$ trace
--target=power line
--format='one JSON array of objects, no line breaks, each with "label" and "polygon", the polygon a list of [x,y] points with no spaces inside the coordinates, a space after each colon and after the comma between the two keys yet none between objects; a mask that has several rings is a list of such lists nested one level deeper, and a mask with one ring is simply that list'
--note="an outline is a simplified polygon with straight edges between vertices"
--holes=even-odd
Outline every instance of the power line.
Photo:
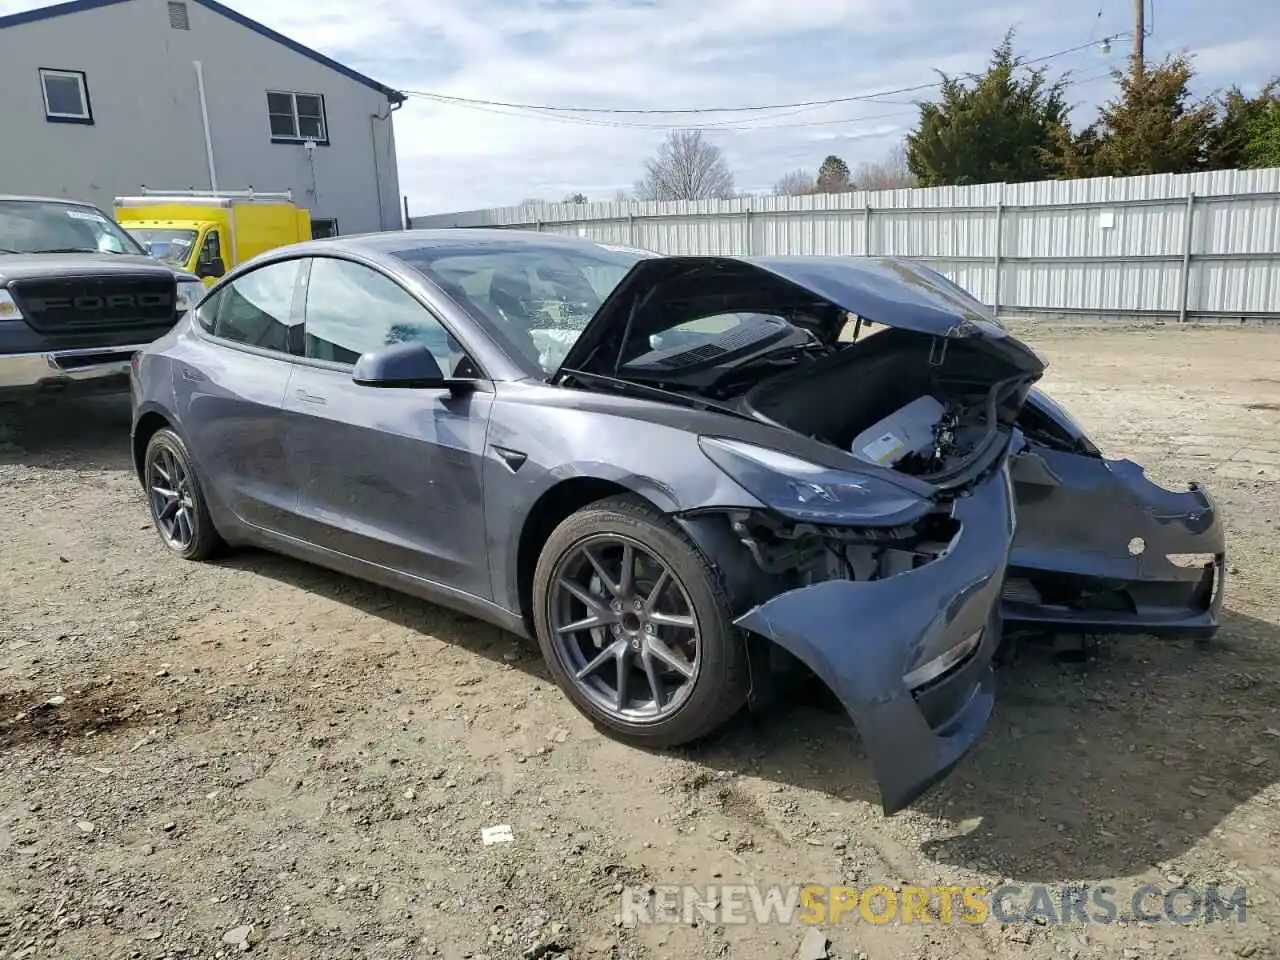
[{"label": "power line", "polygon": [[[502,116],[574,125],[621,129],[667,131],[673,129],[695,129],[711,133],[730,132],[746,132],[831,126],[913,115],[918,111],[911,109],[831,119],[801,121],[792,123],[770,123],[756,122],[780,119],[806,112],[816,108],[805,106],[767,116],[683,124],[651,123],[596,117],[584,117],[530,110],[526,108],[467,101],[456,106]],[[1064,82],[1067,86],[1081,85],[1112,76],[1109,71],[1076,79],[1067,78]],[[889,101],[868,100],[860,101],[874,105],[894,103],[911,104],[911,101]]]},{"label": "power line", "polygon": [[[424,91],[404,91],[407,95],[459,106],[501,108],[560,114],[649,115],[684,115],[726,113],[753,113],[797,108],[802,109],[866,101],[940,87],[944,81],[935,81],[865,94],[787,103],[745,106],[713,107],[646,108],[575,107],[560,105],[534,104],[455,96]],[[1022,65],[1042,63],[1103,44],[1106,40],[1090,40],[1084,43],[1048,54],[1021,61]],[[969,79],[978,75],[973,73],[960,74]]]}]

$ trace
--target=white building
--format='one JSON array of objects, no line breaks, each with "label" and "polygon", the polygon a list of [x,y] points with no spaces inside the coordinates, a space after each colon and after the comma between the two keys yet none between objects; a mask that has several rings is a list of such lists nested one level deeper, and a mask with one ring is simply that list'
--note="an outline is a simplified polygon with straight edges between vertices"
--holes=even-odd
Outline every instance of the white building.
[{"label": "white building", "polygon": [[176,189],[292,190],[295,201],[311,210],[317,235],[397,229],[402,223],[392,115],[405,96],[212,0],[74,0],[0,18],[0,193],[58,196],[91,201],[109,210],[115,196]]}]

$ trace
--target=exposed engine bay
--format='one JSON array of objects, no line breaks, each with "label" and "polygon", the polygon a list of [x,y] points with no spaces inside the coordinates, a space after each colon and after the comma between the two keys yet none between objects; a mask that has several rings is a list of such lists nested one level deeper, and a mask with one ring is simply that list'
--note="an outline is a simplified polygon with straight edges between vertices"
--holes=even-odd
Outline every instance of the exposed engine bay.
[{"label": "exposed engine bay", "polygon": [[777,591],[832,580],[876,582],[931,563],[949,552],[959,532],[950,496],[973,485],[1003,458],[1029,390],[1044,371],[1041,359],[989,319],[984,307],[936,273],[904,279],[924,282],[917,316],[905,322],[884,322],[904,310],[901,263],[875,265],[888,271],[886,314],[850,312],[845,291],[826,285],[838,268],[809,277],[783,276],[738,262],[692,260],[652,264],[650,283],[622,290],[609,304],[619,320],[565,373],[587,389],[611,389],[730,413],[787,430],[841,450],[870,467],[913,476],[938,491],[931,512],[914,515],[899,525],[801,522],[770,510],[736,511],[727,516],[733,533]]},{"label": "exposed engine bay", "polygon": [[737,321],[719,332],[692,332],[688,326],[650,337],[651,350],[619,365],[618,376],[630,382],[687,397],[704,398],[761,421],[788,428],[843,450],[862,461],[928,479],[944,479],[963,471],[1013,425],[1026,392],[1036,377],[988,347],[976,348],[965,340],[889,328],[856,342],[830,342],[813,331],[831,325],[824,312],[817,315],[784,317],[752,313],[717,316],[715,321]]},{"label": "exposed engine bay", "polygon": [[861,460],[927,479],[944,480],[965,471],[1012,428],[1025,395],[1035,378],[988,349],[976,349],[967,341],[892,329],[841,348],[760,383],[742,395],[738,406],[760,420],[786,427],[845,450]]}]

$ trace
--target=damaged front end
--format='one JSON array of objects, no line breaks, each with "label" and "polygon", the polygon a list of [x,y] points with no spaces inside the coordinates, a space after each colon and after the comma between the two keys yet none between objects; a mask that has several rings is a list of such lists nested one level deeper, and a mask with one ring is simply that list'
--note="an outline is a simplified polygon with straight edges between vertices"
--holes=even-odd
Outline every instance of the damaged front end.
[{"label": "damaged front end", "polygon": [[1150,481],[1140,465],[1127,460],[1107,460],[1063,409],[1043,394],[1033,391],[1021,417],[1028,441],[1010,463],[1020,519],[1003,596],[1004,618],[1011,624],[1030,629],[1208,637],[1217,631],[1225,590],[1225,535],[1218,505],[1209,493],[1194,482],[1184,491],[1172,491]]},{"label": "damaged front end", "polygon": [[[820,557],[805,573],[810,580],[752,608],[735,621],[738,626],[770,639],[799,659],[831,688],[856,724],[876,774],[886,815],[904,808],[947,774],[980,737],[993,706],[991,661],[1000,640],[999,598],[1013,529],[1013,511],[1005,466],[1001,466],[966,495],[923,517],[915,526],[874,535],[869,531],[830,529],[808,535],[820,544]],[[766,530],[738,520],[742,534],[757,541]]]},{"label": "damaged front end", "polygon": [[[706,454],[774,510],[727,512],[731,534],[752,559],[750,576],[735,568],[726,572],[742,612],[735,625],[777,645],[803,663],[832,690],[855,722],[877,776],[884,813],[895,814],[945,777],[976,742],[989,718],[994,702],[991,662],[1001,639],[999,599],[1015,523],[1007,460],[1002,456],[964,490],[942,497],[921,496],[868,477],[827,471],[804,473],[783,462],[752,463],[758,453],[745,445],[704,440]],[[726,548],[711,547],[723,559]]]},{"label": "damaged front end", "polygon": [[[714,435],[697,416],[700,451],[746,495],[729,507],[707,498],[704,482],[679,521],[717,563],[750,646],[773,644],[808,667],[838,697],[858,728],[878,780],[885,813],[901,810],[948,774],[979,738],[994,705],[991,663],[1001,639],[1000,599],[1016,522],[1007,458],[1022,443],[1016,424],[1028,392],[1044,371],[1043,359],[993,321],[985,307],[936,272],[902,260],[833,258],[666,258],[642,262],[617,287],[567,356],[557,376],[570,384],[666,400],[720,414]],[[861,337],[864,318],[884,327]]]}]

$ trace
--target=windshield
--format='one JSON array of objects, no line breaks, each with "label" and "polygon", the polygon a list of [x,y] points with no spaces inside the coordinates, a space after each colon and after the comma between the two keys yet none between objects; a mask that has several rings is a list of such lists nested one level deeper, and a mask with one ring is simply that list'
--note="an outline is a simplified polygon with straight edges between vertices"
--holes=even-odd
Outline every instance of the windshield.
[{"label": "windshield", "polygon": [[68,252],[108,253],[137,255],[143,252],[136,242],[117,224],[95,208],[52,201],[22,200],[0,200],[0,252],[18,253]]},{"label": "windshield", "polygon": [[128,232],[144,249],[151,256],[175,265],[184,265],[188,261],[197,237],[197,231],[190,229],[162,228],[130,228]]},{"label": "windshield", "polygon": [[396,251],[396,256],[413,266],[479,319],[486,320],[511,347],[552,375],[572,346],[605,299],[636,262],[649,254],[643,251],[599,245],[577,247],[494,242]]}]

